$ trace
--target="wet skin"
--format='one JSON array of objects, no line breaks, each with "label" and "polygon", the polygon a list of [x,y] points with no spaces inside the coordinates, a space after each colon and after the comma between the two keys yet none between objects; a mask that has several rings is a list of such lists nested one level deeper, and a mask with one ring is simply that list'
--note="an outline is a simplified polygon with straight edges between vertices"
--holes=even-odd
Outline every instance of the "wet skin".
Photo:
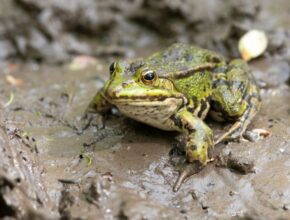
[{"label": "wet skin", "polygon": [[[175,130],[181,132],[186,138],[185,150],[187,162],[174,186],[174,191],[178,190],[184,180],[206,165],[211,159],[214,145],[226,140],[240,140],[247,127],[260,108],[261,102],[258,89],[246,63],[242,60],[238,59],[227,62],[224,57],[214,52],[193,46],[182,44],[175,44],[165,50],[154,54],[148,58],[114,62],[110,67],[110,78],[96,95],[89,106],[88,111],[94,111],[104,113],[114,106],[125,115],[136,120],[164,130]],[[203,120],[208,114],[218,121],[233,121],[232,127],[214,142],[212,131]]]}]

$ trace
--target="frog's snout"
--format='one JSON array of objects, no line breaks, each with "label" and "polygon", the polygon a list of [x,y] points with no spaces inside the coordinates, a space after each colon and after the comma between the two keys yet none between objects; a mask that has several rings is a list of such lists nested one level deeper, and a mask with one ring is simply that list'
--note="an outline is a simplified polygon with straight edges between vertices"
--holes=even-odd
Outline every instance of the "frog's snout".
[{"label": "frog's snout", "polygon": [[134,86],[135,82],[133,80],[125,81],[125,80],[122,82],[116,80],[112,80],[106,87],[106,97],[110,98],[111,99],[117,99],[119,98],[127,95],[126,92],[128,88],[129,90],[131,86]]},{"label": "frog's snout", "polygon": [[122,85],[114,86],[115,85],[111,85],[107,88],[105,96],[111,99],[114,99],[120,97],[120,95],[122,91],[123,88]]}]

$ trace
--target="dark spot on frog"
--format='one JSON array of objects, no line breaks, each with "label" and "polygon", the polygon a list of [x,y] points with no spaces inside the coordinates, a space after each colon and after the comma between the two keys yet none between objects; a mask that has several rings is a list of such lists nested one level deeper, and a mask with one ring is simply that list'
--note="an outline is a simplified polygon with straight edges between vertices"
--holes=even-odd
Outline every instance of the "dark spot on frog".
[{"label": "dark spot on frog", "polygon": [[193,57],[192,54],[188,54],[185,56],[185,60],[188,61],[192,61]]},{"label": "dark spot on frog", "polygon": [[180,148],[182,147],[178,147],[176,146],[172,148],[169,153],[170,156],[184,156],[185,155],[185,151]]},{"label": "dark spot on frog", "polygon": [[145,65],[145,62],[142,60],[136,60],[135,62],[131,63],[129,68],[130,72],[134,73],[141,67]]},{"label": "dark spot on frog", "polygon": [[221,85],[224,85],[231,86],[230,82],[224,79],[219,79],[221,78],[218,79],[213,81],[213,85],[212,86],[214,89]]},{"label": "dark spot on frog", "polygon": [[186,129],[190,132],[192,133],[196,131],[197,130],[193,128],[188,124],[187,124],[183,127]]},{"label": "dark spot on frog", "polygon": [[201,107],[199,112],[198,113],[198,117],[201,117],[203,112],[207,109],[207,102],[203,100],[201,100]]},{"label": "dark spot on frog", "polygon": [[207,61],[209,62],[216,63],[220,63],[221,61],[222,60],[218,57],[214,56],[209,56],[211,57],[207,57]]},{"label": "dark spot on frog", "polygon": [[196,145],[192,145],[191,147],[190,145],[190,150],[194,151],[198,148],[197,147]]},{"label": "dark spot on frog", "polygon": [[187,111],[188,111],[192,113],[194,112],[195,108],[193,107],[187,107]]},{"label": "dark spot on frog", "polygon": [[200,71],[200,76],[203,77],[205,75],[205,71],[203,70]]},{"label": "dark spot on frog", "polygon": [[170,119],[174,122],[175,126],[179,127],[177,128],[182,128],[182,122],[180,118],[173,115],[173,116],[170,117]]},{"label": "dark spot on frog", "polygon": [[115,97],[117,93],[117,91],[113,91],[112,94],[113,97]]},{"label": "dark spot on frog", "polygon": [[214,153],[214,152],[213,148],[209,147],[208,147],[207,151],[208,153],[208,157],[211,158],[213,157]]},{"label": "dark spot on frog", "polygon": [[220,67],[214,68],[212,72],[215,73],[226,73],[227,69],[225,66]]},{"label": "dark spot on frog", "polygon": [[124,82],[123,84],[122,82],[122,88],[126,88],[127,87],[131,84],[133,83]]}]

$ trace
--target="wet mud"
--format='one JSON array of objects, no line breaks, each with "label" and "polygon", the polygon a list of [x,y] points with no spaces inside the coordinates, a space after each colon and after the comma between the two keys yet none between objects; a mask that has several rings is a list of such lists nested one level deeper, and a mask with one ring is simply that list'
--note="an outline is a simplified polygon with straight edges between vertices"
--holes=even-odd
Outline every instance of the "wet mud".
[{"label": "wet mud", "polygon": [[[4,28],[0,29],[0,152],[0,218],[23,219],[290,219],[290,90],[289,86],[290,66],[290,48],[288,14],[280,12],[282,6],[286,12],[290,5],[282,1],[274,7],[269,1],[242,4],[240,0],[230,4],[211,5],[207,2],[204,7],[197,1],[182,4],[178,1],[159,1],[159,3],[138,1],[125,1],[121,4],[105,3],[101,6],[91,7],[96,1],[73,1],[71,8],[56,1],[17,0],[13,1],[3,1],[3,6],[17,10],[0,11],[0,22]],[[105,116],[96,114],[84,119],[83,113],[96,92],[108,77],[108,67],[112,59],[145,56],[176,41],[191,42],[218,51],[231,58],[238,56],[236,46],[239,37],[245,30],[263,25],[271,42],[266,53],[260,58],[249,63],[261,90],[262,108],[249,127],[249,131],[264,129],[270,135],[255,142],[225,143],[216,146],[214,154],[216,159],[197,174],[186,181],[178,192],[173,192],[172,188],[178,173],[174,161],[182,160],[183,156],[178,149],[179,133],[162,131],[134,121],[123,116],[115,110]],[[74,68],[70,59],[78,54],[87,54],[95,57],[92,62],[82,67]],[[23,13],[22,22],[31,22],[32,17],[27,15],[27,10],[38,16],[28,29],[17,29],[24,24],[15,23],[9,24],[9,18],[16,16],[17,21],[21,20],[18,13]],[[208,123],[217,135],[225,131],[229,125],[214,123],[209,118]],[[80,30],[88,36],[99,35],[95,41],[74,34]],[[162,28],[154,21],[168,18],[173,19]],[[97,20],[93,17],[95,7],[105,14]],[[79,21],[74,20],[75,9],[83,9]],[[226,22],[233,14],[237,15],[233,23]],[[99,34],[105,31],[108,37],[105,41]],[[13,33],[17,30],[17,34],[6,38],[7,33]],[[167,34],[173,37],[162,41]],[[193,7],[198,13],[191,13]],[[204,10],[211,13],[205,15]],[[68,16],[60,16],[63,12]]]},{"label": "wet mud", "polygon": [[[170,161],[170,153],[179,134],[159,130],[133,121],[117,114],[109,114],[104,122],[98,114],[90,121],[81,120],[82,114],[94,94],[102,84],[101,78],[107,78],[93,66],[81,71],[72,71],[66,66],[59,68],[40,66],[36,69],[30,66],[20,67],[13,75],[23,80],[23,86],[15,88],[1,84],[2,107],[9,100],[10,94],[14,93],[14,98],[10,105],[2,109],[1,120],[1,168],[1,206],[6,208],[3,216],[21,216],[40,215],[44,218],[52,219],[60,217],[67,218],[107,218],[150,219],[219,218],[223,219],[232,217],[243,218],[247,216],[255,219],[276,218],[289,218],[290,186],[289,182],[290,140],[289,119],[290,103],[289,105],[290,89],[285,83],[269,89],[262,89],[263,107],[249,128],[261,128],[270,131],[270,136],[257,142],[248,142],[221,144],[216,147],[217,160],[188,180],[176,194],[171,190],[177,175],[177,171]],[[103,70],[107,65],[99,61],[97,69]],[[218,133],[223,129],[221,125],[212,125]],[[41,81],[48,73],[49,80]]]}]

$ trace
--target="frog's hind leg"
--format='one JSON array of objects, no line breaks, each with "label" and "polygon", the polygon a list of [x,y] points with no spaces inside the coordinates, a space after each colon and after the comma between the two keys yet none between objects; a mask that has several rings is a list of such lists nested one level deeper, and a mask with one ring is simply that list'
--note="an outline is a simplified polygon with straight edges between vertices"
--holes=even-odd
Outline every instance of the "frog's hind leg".
[{"label": "frog's hind leg", "polygon": [[215,144],[217,144],[225,140],[244,140],[243,135],[246,129],[256,114],[260,107],[260,103],[258,102],[257,101],[255,97],[250,97],[250,101],[248,105],[246,110],[242,116],[238,118],[236,122],[230,127],[230,129],[221,136],[215,141]]},{"label": "frog's hind leg", "polygon": [[261,102],[258,89],[251,74],[250,73],[247,65],[244,61],[240,60],[233,60],[229,65],[227,73],[217,73],[216,77],[213,82],[213,89],[212,106],[214,115],[216,119],[222,119],[226,120],[235,121],[231,128],[215,141],[215,145],[225,140],[238,140],[243,139],[243,135],[247,127],[254,117],[260,108]]}]

